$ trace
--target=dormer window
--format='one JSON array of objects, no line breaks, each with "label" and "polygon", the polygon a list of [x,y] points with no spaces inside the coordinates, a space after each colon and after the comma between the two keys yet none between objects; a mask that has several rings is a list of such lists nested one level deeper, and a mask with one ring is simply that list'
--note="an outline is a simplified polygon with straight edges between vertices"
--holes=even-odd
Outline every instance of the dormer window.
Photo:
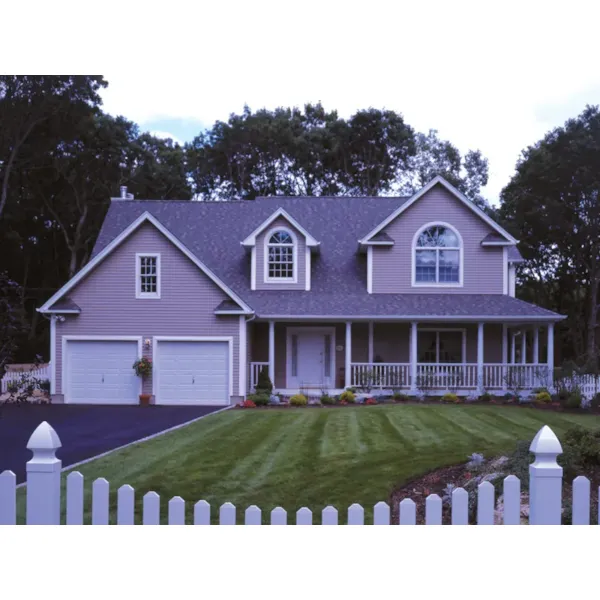
[{"label": "dormer window", "polygon": [[435,223],[427,225],[415,235],[413,246],[413,286],[462,286],[462,261],[463,252],[462,241],[457,231],[449,225],[441,223]]},{"label": "dormer window", "polygon": [[266,269],[265,280],[273,282],[296,282],[296,240],[292,233],[285,229],[279,229],[267,235]]},{"label": "dormer window", "polygon": [[141,299],[160,299],[160,254],[136,254],[136,298]]}]

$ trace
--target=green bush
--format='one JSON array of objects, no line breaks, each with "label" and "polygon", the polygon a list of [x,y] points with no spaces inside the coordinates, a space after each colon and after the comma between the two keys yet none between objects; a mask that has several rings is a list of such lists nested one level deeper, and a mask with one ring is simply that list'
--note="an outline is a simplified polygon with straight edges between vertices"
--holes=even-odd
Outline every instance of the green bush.
[{"label": "green bush", "polygon": [[577,390],[571,393],[566,400],[565,406],[570,409],[576,409],[581,408],[582,404],[582,397],[580,392]]},{"label": "green bush", "polygon": [[600,465],[600,430],[590,430],[579,426],[568,429],[562,437],[564,454],[574,466],[578,466],[582,468]]},{"label": "green bush", "polygon": [[410,400],[410,396],[404,393],[400,393],[398,392],[393,394],[393,400],[396,402],[405,402]]},{"label": "green bush", "polygon": [[547,391],[539,391],[541,392],[537,392],[534,396],[534,402],[537,404],[547,404],[551,403],[552,399],[551,394]]},{"label": "green bush", "polygon": [[321,404],[326,405],[332,405],[336,404],[336,400],[335,397],[333,397],[327,394],[325,394],[321,396],[320,400]]},{"label": "green bush", "polygon": [[303,406],[307,405],[308,401],[306,396],[302,394],[295,394],[297,395],[293,395],[290,399],[290,404],[293,406]]},{"label": "green bush", "polygon": [[593,397],[590,402],[589,407],[592,409],[598,409],[600,406],[600,393],[596,393]]},{"label": "green bush", "polygon": [[355,395],[352,391],[348,390],[345,390],[340,396],[340,402],[353,403],[355,403],[356,399]]},{"label": "green bush", "polygon": [[260,393],[250,394],[247,399],[252,401],[257,406],[267,406],[270,402],[270,396],[266,394],[258,392]]},{"label": "green bush", "polygon": [[39,389],[47,394],[51,393],[50,392],[51,386],[50,381],[51,380],[45,379],[40,381],[38,385]]},{"label": "green bush", "polygon": [[446,393],[448,394],[444,394],[441,398],[441,401],[445,403],[458,403],[459,399],[457,395],[452,393]]},{"label": "green bush", "polygon": [[489,392],[485,392],[479,396],[478,400],[484,402],[490,402],[493,398],[493,397]]},{"label": "green bush", "polygon": [[258,380],[256,386],[256,393],[260,394],[262,391],[262,393],[270,396],[273,389],[273,385],[271,381],[269,376],[267,367],[263,367],[259,373]]}]

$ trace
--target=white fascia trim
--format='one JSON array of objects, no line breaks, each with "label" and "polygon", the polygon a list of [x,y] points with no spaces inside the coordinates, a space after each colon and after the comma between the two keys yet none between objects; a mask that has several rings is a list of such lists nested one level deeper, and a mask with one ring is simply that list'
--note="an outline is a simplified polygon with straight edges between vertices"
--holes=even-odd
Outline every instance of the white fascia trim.
[{"label": "white fascia trim", "polygon": [[233,300],[245,309],[251,312],[251,308],[229,288],[189,250],[164,226],[152,215],[146,211],[134,221],[72,278],[45,303],[38,311],[45,312],[66,293],[70,290],[78,283],[94,268],[101,262],[145,222],[149,222],[153,225],[168,239],[202,271],[222,290]]},{"label": "white fascia trim", "polygon": [[42,310],[41,308],[37,308],[36,311],[45,314],[54,314],[58,315],[63,314],[80,314],[81,312],[80,310],[72,309],[68,309],[60,310],[62,309],[46,310]]},{"label": "white fascia trim", "polygon": [[514,246],[515,244],[507,240],[508,241],[499,241],[481,242],[481,246],[506,246],[506,247],[510,246]]},{"label": "white fascia trim", "polygon": [[[161,299],[161,257],[160,253],[152,253],[146,252],[144,253],[135,253],[135,260],[136,261],[135,268],[136,280],[135,287],[135,299]],[[156,258],[157,293],[141,293],[141,258],[143,257]]]},{"label": "white fascia trim", "polygon": [[508,240],[513,244],[517,244],[518,241],[467,198],[441,176],[437,176],[417,192],[407,201],[392,213],[383,221],[359,241],[359,243],[367,243],[371,237],[378,233],[436,185],[440,184],[467,206],[471,210],[497,232]]},{"label": "white fascia trim", "polygon": [[509,291],[508,280],[508,248],[504,246],[503,250],[503,254],[502,258],[503,264],[503,294],[507,296]]},{"label": "white fascia trim", "polygon": [[375,241],[363,242],[359,240],[360,244],[368,247],[373,246],[394,246],[396,242],[386,241]]},{"label": "white fascia trim", "polygon": [[554,317],[538,316],[492,316],[478,315],[474,316],[422,315],[292,315],[294,314],[280,315],[275,314],[273,315],[259,315],[259,321],[266,320],[280,321],[303,320],[319,321],[323,320],[346,321],[350,320],[355,322],[372,320],[383,321],[414,322],[436,321],[467,322],[476,322],[480,321],[487,322],[510,322],[526,324],[532,321],[549,323],[561,321],[567,318],[566,316],[558,315]]},{"label": "white fascia trim", "polygon": [[369,294],[373,294],[373,250],[372,246],[368,246],[367,249],[367,291]]},{"label": "white fascia trim", "polygon": [[305,252],[305,291],[310,291],[311,287],[311,253],[310,248],[306,245]]},{"label": "white fascia trim", "polygon": [[233,396],[233,354],[234,338],[230,336],[154,336],[152,346],[152,357],[154,365],[153,370],[155,374],[152,379],[152,392],[158,405],[157,389],[158,391],[158,379],[160,375],[159,363],[158,362],[159,356],[157,352],[158,343],[162,341],[180,341],[203,342],[227,342],[229,350],[229,397]]},{"label": "white fascia trim", "polygon": [[282,208],[279,208],[267,219],[262,223],[246,238],[240,243],[244,246],[255,246],[257,236],[279,217],[283,217],[292,225],[305,236],[307,246],[316,247],[320,245],[320,243],[313,236]]},{"label": "white fascia trim", "polygon": [[[132,341],[137,342],[138,352],[138,356],[142,357],[143,349],[142,340],[142,336],[121,336],[99,335],[63,335],[61,341],[62,356],[61,379],[61,389],[65,404],[69,403],[70,390],[66,384],[68,380],[66,376],[68,365],[67,345],[69,341]],[[142,394],[142,378],[139,376],[139,382],[138,393]]]},{"label": "white fascia trim", "polygon": [[231,310],[232,311],[225,310],[221,310],[219,311],[214,311],[214,314],[219,315],[250,315],[255,314],[251,312]]}]

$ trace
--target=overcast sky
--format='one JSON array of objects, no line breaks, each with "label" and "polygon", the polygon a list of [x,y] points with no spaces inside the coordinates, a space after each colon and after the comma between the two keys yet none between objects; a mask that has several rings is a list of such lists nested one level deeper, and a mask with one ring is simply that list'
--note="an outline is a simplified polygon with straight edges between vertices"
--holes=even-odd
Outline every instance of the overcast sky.
[{"label": "overcast sky", "polygon": [[[393,3],[394,9],[376,1],[362,2],[358,11],[346,3],[335,8],[324,2],[266,3],[247,1],[244,5],[196,8],[194,15],[176,8],[177,2],[169,2],[171,9],[155,14],[130,13],[137,25],[123,28],[123,44],[109,43],[112,67],[101,70],[111,85],[103,94],[105,110],[133,119],[145,129],[186,141],[218,119],[225,120],[231,112],[240,112],[246,102],[252,109],[297,105],[321,101],[327,109],[337,109],[343,117],[368,106],[397,110],[419,132],[434,128],[463,151],[479,148],[490,161],[490,181],[484,193],[493,203],[510,178],[522,149],[590,104],[600,104],[600,57],[599,16],[593,6],[571,1],[554,10],[550,3],[497,3],[495,12],[484,3],[446,2],[437,6],[426,2]],[[120,21],[132,23],[124,13]]]}]

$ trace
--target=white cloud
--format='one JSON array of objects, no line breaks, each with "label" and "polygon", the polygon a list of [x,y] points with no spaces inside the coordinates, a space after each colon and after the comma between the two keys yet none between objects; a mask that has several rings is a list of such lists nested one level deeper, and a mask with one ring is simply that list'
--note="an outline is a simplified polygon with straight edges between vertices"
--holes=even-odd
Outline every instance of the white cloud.
[{"label": "white cloud", "polygon": [[141,123],[162,118],[192,118],[208,124],[241,110],[245,102],[253,108],[295,105],[319,101],[346,117],[357,109],[372,106],[398,110],[419,131],[434,128],[464,151],[478,148],[490,159],[491,177],[485,193],[493,202],[509,179],[521,151],[566,118],[580,113],[586,103],[599,103],[600,72],[597,68],[597,38],[598,8],[572,0],[566,5],[523,3],[484,4],[480,2],[408,3],[387,4],[372,0],[359,8],[312,2],[276,4],[255,1],[232,8],[230,4],[199,5],[182,20],[180,11],[174,9],[149,16],[135,13],[146,38],[160,34],[160,43],[143,45],[143,58],[133,68],[121,57],[140,54],[139,37],[121,37],[112,67],[103,71],[111,86],[104,92],[105,108]]},{"label": "white cloud", "polygon": [[162,131],[150,131],[149,133],[154,136],[160,139],[171,139],[178,144],[183,146],[184,142],[172,134],[168,132]]}]

